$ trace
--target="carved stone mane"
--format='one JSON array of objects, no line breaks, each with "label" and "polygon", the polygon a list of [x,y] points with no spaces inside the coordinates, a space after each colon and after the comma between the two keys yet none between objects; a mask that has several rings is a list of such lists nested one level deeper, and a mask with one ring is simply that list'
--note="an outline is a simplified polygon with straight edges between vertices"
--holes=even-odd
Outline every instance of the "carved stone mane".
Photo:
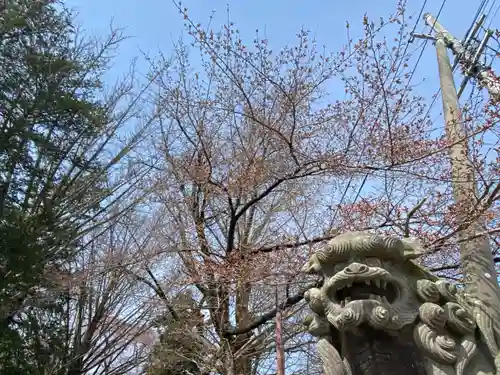
[{"label": "carved stone mane", "polygon": [[303,272],[321,275],[325,279],[321,288],[313,288],[306,292],[305,298],[314,314],[308,317],[304,323],[310,333],[318,338],[317,349],[323,364],[325,375],[442,375],[453,375],[500,374],[496,367],[498,352],[493,325],[481,303],[458,291],[456,287],[444,280],[440,280],[412,261],[420,250],[415,242],[361,232],[352,232],[339,235],[314,254],[303,268]]}]

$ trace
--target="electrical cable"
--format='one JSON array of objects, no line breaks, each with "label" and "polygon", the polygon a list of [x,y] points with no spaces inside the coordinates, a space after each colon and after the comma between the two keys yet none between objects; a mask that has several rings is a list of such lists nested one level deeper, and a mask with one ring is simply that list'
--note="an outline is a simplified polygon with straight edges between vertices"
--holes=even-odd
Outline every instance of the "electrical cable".
[{"label": "electrical cable", "polygon": [[[427,3],[427,0],[425,0],[421,8],[413,28],[410,34],[410,37],[407,42],[403,53],[402,56],[405,56],[409,47],[410,44],[413,40],[413,35],[420,20],[424,10]],[[396,69],[396,73],[398,72],[403,60],[401,59]]]},{"label": "electrical cable", "polygon": [[[481,12],[488,6],[489,0],[482,0],[476,12],[472,22],[464,37],[466,41],[475,24],[480,16]],[[441,91],[440,87],[434,96],[432,101],[425,116],[426,118],[432,109]],[[496,3],[496,0],[494,0],[485,16],[488,18],[493,8]],[[489,28],[498,11],[500,10],[500,4],[494,13],[493,17],[490,21],[487,29]],[[466,49],[472,39],[469,39],[464,47]],[[453,68],[454,73],[458,65],[457,63]]]},{"label": "electrical cable", "polygon": [[[493,20],[498,12],[500,7],[500,4],[496,9],[495,14],[494,12],[493,17],[491,17],[490,21],[486,29],[489,29],[491,25]],[[494,0],[491,6],[486,15],[486,18],[489,18],[492,10],[493,10],[493,8],[496,4],[496,0]]]},{"label": "electrical cable", "polygon": [[[428,42],[428,39],[425,39],[423,47],[416,62],[409,79],[406,87],[405,90],[407,89],[415,72],[422,57]],[[434,28],[435,24],[438,20],[445,5],[447,0],[443,0],[435,20],[431,28],[431,33]]]},{"label": "electrical cable", "polygon": [[[463,39],[464,43],[463,46],[465,51],[467,49],[470,43],[472,38],[469,39],[471,31],[473,30],[475,24],[477,23],[481,13],[486,6],[488,5],[489,1],[490,0],[482,0],[476,11],[475,15]],[[452,69],[452,73],[454,73],[455,72],[458,65],[459,60],[463,57],[461,52],[461,54],[455,59]]]},{"label": "electrical cable", "polygon": [[[434,96],[432,101],[424,117],[425,118],[429,115],[435,103],[437,98],[439,95],[441,91],[440,87],[437,92]],[[431,29],[431,33],[434,28],[435,23],[437,22],[442,11],[447,0],[443,0],[443,1],[437,15],[434,23]],[[427,40],[426,38],[425,43],[413,72],[412,75],[413,77],[413,74],[419,62],[424,50],[427,45],[428,39]],[[483,0],[484,3],[485,0]]]},{"label": "electrical cable", "polygon": [[482,1],[478,8],[471,24],[465,35],[463,40],[467,40],[468,37],[473,28],[475,23],[476,23],[479,16],[482,11],[482,9],[486,6],[489,1],[483,0]]},{"label": "electrical cable", "polygon": [[[422,49],[413,68],[404,90],[403,91],[407,90],[409,86],[423,55],[423,53],[427,45],[427,38],[423,44]],[[412,36],[417,27],[426,6],[428,0],[424,0],[413,28],[410,34]],[[360,186],[357,190],[353,204],[357,201],[361,193],[361,191],[364,187],[367,181],[368,174],[366,174]],[[351,185],[353,176],[351,177],[345,189],[344,190],[340,200],[339,205],[342,204],[347,194],[347,192]],[[440,8],[436,17],[436,23],[445,5],[447,0],[443,0],[441,4]],[[410,37],[407,42],[402,56],[405,56],[412,40]],[[396,69],[396,75],[402,65],[403,59],[401,59]],[[338,213],[338,207],[333,215],[332,222],[334,221]],[[391,87],[395,80],[395,76],[391,83]],[[432,106],[434,102],[437,95],[436,95],[431,106]],[[430,32],[432,32],[434,25],[433,25]]]},{"label": "electrical cable", "polygon": [[[492,66],[494,61],[500,53],[498,50],[486,45],[486,48],[492,51],[493,53],[491,57],[491,62],[490,60],[489,66]],[[500,4],[499,4],[496,9],[493,15],[490,19],[490,20],[486,29],[487,33],[491,26],[493,21],[496,17],[500,9]],[[495,41],[500,45],[499,41],[498,40],[495,36],[492,36]],[[493,1],[492,7],[496,4],[496,0]],[[490,8],[490,12],[488,12],[487,18],[488,18],[492,8]]]},{"label": "electrical cable", "polygon": [[[422,47],[421,51],[413,68],[404,90],[402,91],[407,91],[413,77],[427,45],[428,40],[426,39]],[[421,7],[419,14],[410,35],[413,35],[424,11],[427,1],[425,0]],[[368,174],[366,174],[360,186],[357,190],[353,204],[356,202],[360,195],[362,190],[367,182]],[[353,176],[349,180],[347,185],[343,192],[340,200],[338,205],[342,204],[352,183]],[[437,15],[435,21],[436,23],[445,5],[447,0],[443,0]],[[402,65],[403,59],[401,59],[396,69],[396,72],[390,86],[394,83],[397,73]],[[407,42],[402,56],[405,56],[413,37],[410,37]],[[439,93],[439,90],[433,100],[425,117],[426,117],[433,105]],[[338,212],[338,207],[334,214],[331,222],[333,223],[337,216]],[[430,33],[434,28],[434,23],[432,27]]]}]

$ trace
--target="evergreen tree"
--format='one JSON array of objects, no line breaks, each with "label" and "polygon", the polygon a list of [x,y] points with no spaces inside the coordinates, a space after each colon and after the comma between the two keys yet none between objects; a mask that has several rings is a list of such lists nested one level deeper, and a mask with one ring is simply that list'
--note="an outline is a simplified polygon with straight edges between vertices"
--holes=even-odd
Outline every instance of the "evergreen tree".
[{"label": "evergreen tree", "polygon": [[158,320],[157,325],[160,332],[160,340],[155,346],[148,371],[148,375],[181,375],[186,374],[201,375],[203,373],[194,359],[203,354],[203,346],[199,340],[203,332],[203,316],[197,307],[197,303],[189,292],[182,292],[172,299],[170,312],[164,317]]},{"label": "evergreen tree", "polygon": [[[57,320],[57,314],[62,312],[69,295],[60,291],[61,279],[72,272],[66,266],[81,244],[80,239],[95,217],[107,209],[114,191],[108,180],[108,174],[121,158],[117,156],[109,162],[103,156],[107,146],[121,124],[114,106],[122,93],[117,92],[111,101],[105,101],[102,94],[101,76],[107,69],[109,49],[114,47],[121,37],[115,33],[100,46],[80,38],[73,24],[73,16],[63,5],[51,0],[16,0],[5,2],[0,14],[0,372],[12,374],[44,373],[56,356],[65,352],[64,333]],[[126,154],[125,150],[117,150],[119,156]]]}]

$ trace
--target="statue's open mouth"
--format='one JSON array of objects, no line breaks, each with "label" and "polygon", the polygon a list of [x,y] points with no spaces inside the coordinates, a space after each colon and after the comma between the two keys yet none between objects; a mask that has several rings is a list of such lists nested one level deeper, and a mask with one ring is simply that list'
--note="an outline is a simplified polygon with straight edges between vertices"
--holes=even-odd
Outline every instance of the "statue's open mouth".
[{"label": "statue's open mouth", "polygon": [[335,296],[342,306],[354,300],[377,300],[381,302],[391,304],[395,302],[399,294],[399,289],[396,283],[387,280],[375,279],[368,279],[361,281],[355,281],[351,283],[347,283],[339,287],[335,292]]}]

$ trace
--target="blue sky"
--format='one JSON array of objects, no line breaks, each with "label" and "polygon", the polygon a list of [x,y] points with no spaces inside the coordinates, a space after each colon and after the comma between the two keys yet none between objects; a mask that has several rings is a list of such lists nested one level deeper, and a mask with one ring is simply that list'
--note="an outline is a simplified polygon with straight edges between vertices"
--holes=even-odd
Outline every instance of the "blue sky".
[{"label": "blue sky", "polygon": [[[301,1],[271,0],[238,1],[234,0],[185,0],[182,5],[189,9],[190,16],[197,22],[206,24],[213,10],[217,10],[212,24],[217,28],[227,19],[226,8],[229,6],[232,21],[234,21],[245,39],[252,40],[255,30],[265,31],[272,47],[278,49],[285,44],[293,42],[295,35],[302,26],[308,29],[316,36],[318,44],[326,44],[328,51],[337,51],[346,40],[345,25],[348,20],[351,25],[351,37],[361,36],[360,21],[366,12],[372,20],[394,12],[396,0],[368,0],[334,1],[317,0]],[[126,72],[130,61],[142,51],[154,54],[160,49],[167,56],[171,50],[173,41],[177,40],[183,34],[183,21],[170,0],[70,0],[65,3],[79,13],[78,19],[86,31],[94,35],[104,35],[108,33],[111,18],[115,26],[126,27],[126,35],[132,37],[123,43],[110,79]],[[458,37],[462,38],[469,26],[481,0],[448,0],[440,16],[440,22]],[[436,58],[431,44],[429,42],[412,82],[419,82],[424,79],[418,89],[419,93],[429,97],[437,91],[438,85]],[[425,0],[408,0],[409,13],[417,15]],[[428,1],[424,10],[436,15],[441,5],[441,0]],[[424,29],[424,22],[420,21],[416,31],[421,33]],[[441,106],[439,101],[435,107],[439,111]],[[499,23],[493,20],[493,28]]]},{"label": "blue sky", "polygon": [[[256,29],[265,32],[270,45],[275,50],[280,49],[283,45],[294,42],[295,36],[301,27],[311,30],[319,45],[326,44],[328,52],[338,51],[347,39],[345,28],[347,20],[351,26],[351,38],[362,36],[361,19],[366,12],[371,20],[386,17],[394,11],[397,0],[352,0],[348,1],[322,0],[295,1],[285,0],[256,0],[252,1],[220,0],[184,0],[182,5],[189,9],[189,13],[193,20],[206,25],[213,11],[216,11],[212,24],[215,30],[227,20],[226,9],[229,5],[231,21],[235,22],[245,40],[252,41]],[[167,57],[172,49],[172,41],[177,41],[183,33],[183,21],[170,0],[67,0],[65,4],[79,13],[78,19],[88,33],[94,35],[105,35],[109,33],[109,26],[112,18],[114,26],[127,28],[125,34],[131,37],[123,43],[113,69],[108,77],[111,81],[128,71],[130,61],[144,52],[153,55],[160,49]],[[442,24],[453,34],[461,40],[471,23],[481,0],[447,0],[439,19]],[[421,82],[417,89],[418,93],[430,98],[438,91],[439,83],[435,52],[429,42],[411,83]],[[408,13],[417,16],[425,0],[408,0]],[[437,16],[442,0],[428,0],[424,11]],[[442,111],[440,98],[434,105],[433,115]],[[492,27],[500,27],[500,13],[493,19]],[[420,33],[424,30],[424,22],[420,19],[416,31]],[[457,75],[457,86],[461,83]],[[412,27],[416,19],[411,21]]]},{"label": "blue sky", "polygon": [[[326,45],[328,51],[333,52],[338,51],[347,40],[345,25],[348,20],[351,26],[351,38],[356,39],[362,35],[361,21],[365,13],[372,19],[385,18],[395,10],[397,0],[353,0],[349,1],[315,0],[304,1],[268,0],[241,1],[231,0],[184,0],[182,5],[189,9],[189,14],[194,21],[206,25],[215,9],[215,15],[211,25],[216,31],[227,19],[226,8],[230,8],[230,18],[240,30],[243,39],[249,43],[253,40],[256,28],[265,33],[272,50],[279,50],[285,44],[294,43],[297,32],[303,27],[310,30],[316,39],[318,45]],[[105,36],[109,33],[111,19],[114,26],[126,28],[125,34],[131,37],[123,42],[114,66],[108,75],[111,84],[118,78],[129,71],[129,64],[135,57],[140,56],[142,51],[154,56],[160,49],[166,57],[171,53],[173,44],[184,34],[184,22],[171,0],[65,0],[66,5],[78,13],[78,21],[89,34]],[[481,0],[447,0],[438,20],[457,38],[462,39],[470,26]],[[429,98],[429,102],[440,86],[435,52],[432,43],[428,43],[412,81],[412,85],[418,84],[413,93]],[[436,16],[442,4],[442,0],[408,0],[408,15],[413,13],[414,19],[408,22],[413,26],[424,2],[424,12],[429,12]],[[496,4],[486,22],[487,26],[491,21],[491,28],[500,28],[500,4]],[[435,101],[432,112],[433,120],[437,120],[439,128],[442,123],[438,116],[442,109],[441,98]],[[429,29],[420,18],[416,32],[421,33]],[[456,82],[458,88],[462,78],[457,69]],[[144,72],[148,69],[143,65],[138,68]],[[494,1],[489,0],[486,11]],[[495,66],[497,73],[500,73],[500,67]],[[413,48],[419,47],[416,41]]]}]

